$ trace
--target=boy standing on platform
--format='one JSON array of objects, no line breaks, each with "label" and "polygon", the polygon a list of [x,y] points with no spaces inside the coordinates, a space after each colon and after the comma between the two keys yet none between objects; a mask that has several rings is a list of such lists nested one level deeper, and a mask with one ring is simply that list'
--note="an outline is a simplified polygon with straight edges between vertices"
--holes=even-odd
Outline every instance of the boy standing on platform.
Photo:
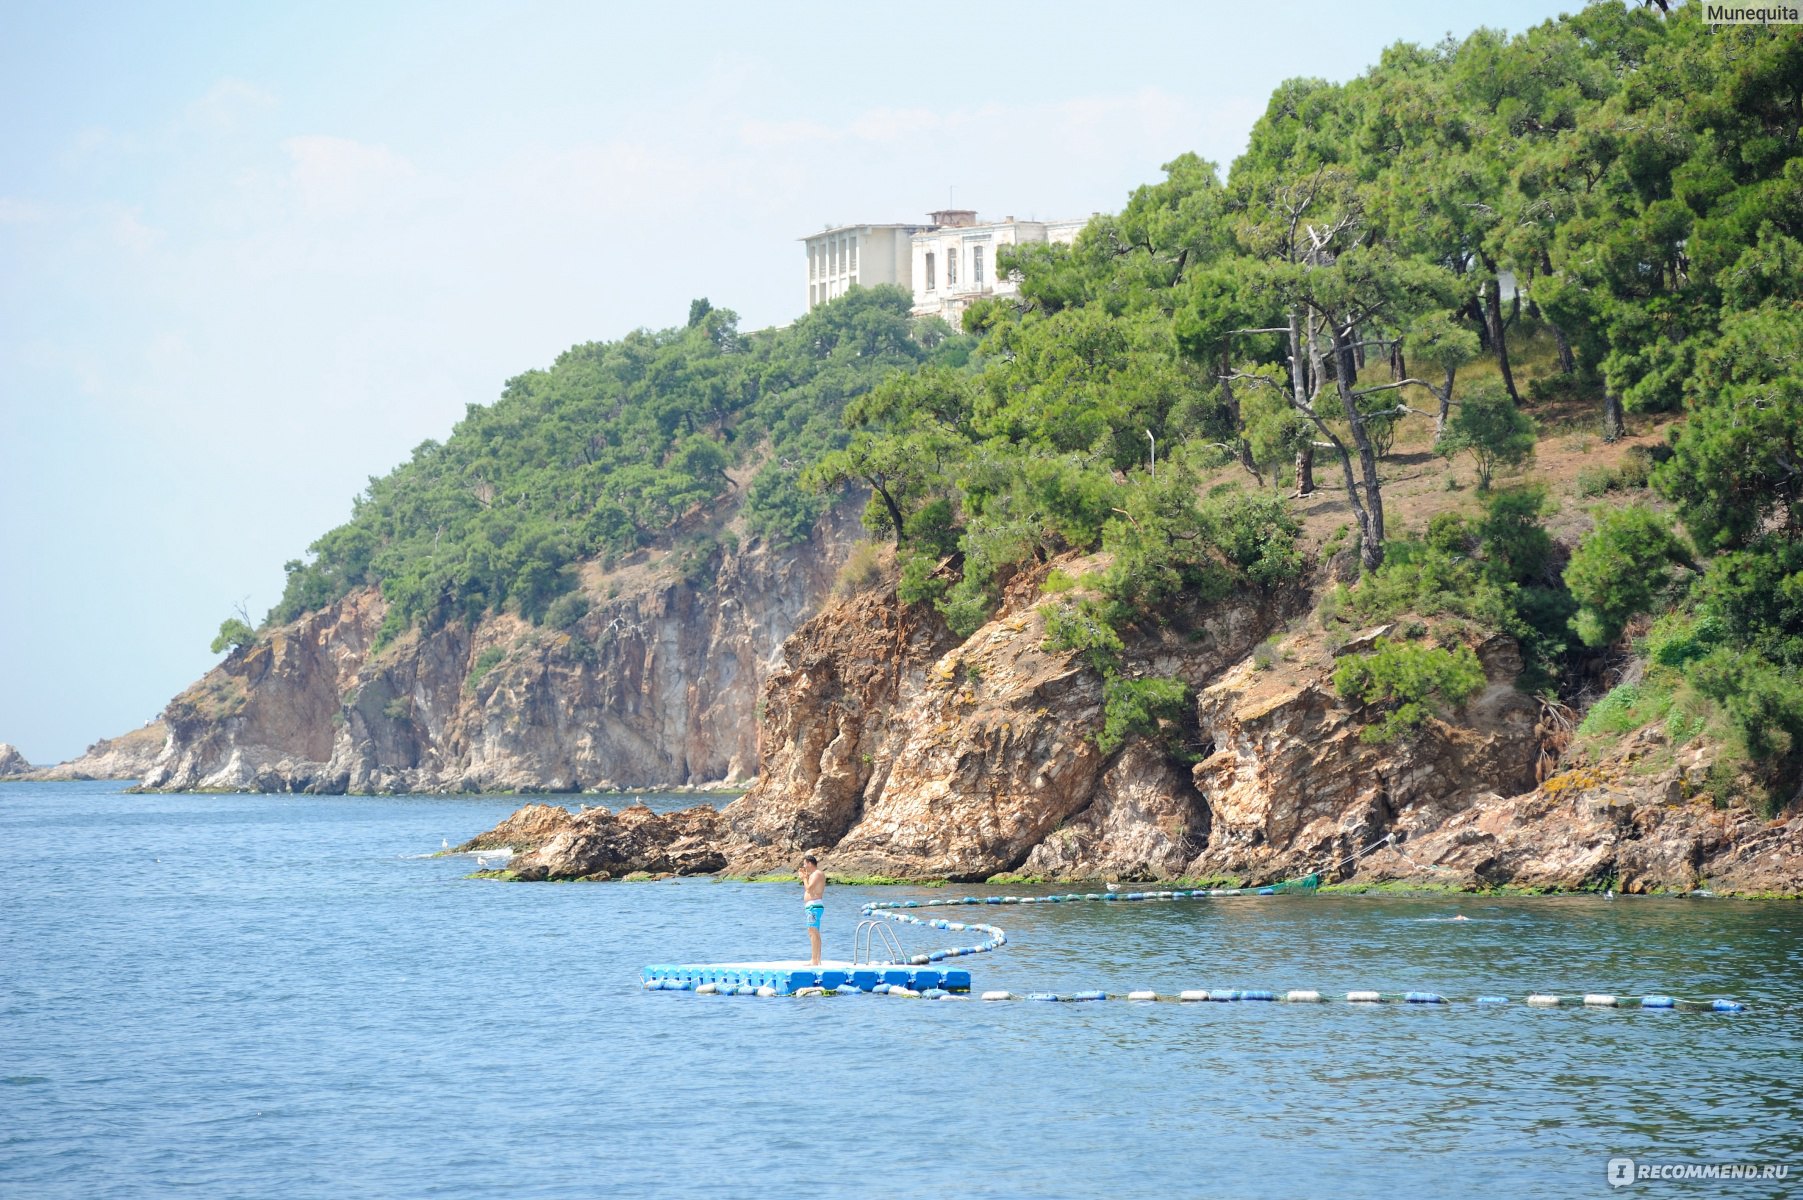
[{"label": "boy standing on platform", "polygon": [[804,908],[811,947],[810,965],[817,966],[821,963],[822,945],[820,929],[824,910],[824,893],[826,879],[814,854],[804,856],[803,862],[797,873],[802,882],[804,890]]}]

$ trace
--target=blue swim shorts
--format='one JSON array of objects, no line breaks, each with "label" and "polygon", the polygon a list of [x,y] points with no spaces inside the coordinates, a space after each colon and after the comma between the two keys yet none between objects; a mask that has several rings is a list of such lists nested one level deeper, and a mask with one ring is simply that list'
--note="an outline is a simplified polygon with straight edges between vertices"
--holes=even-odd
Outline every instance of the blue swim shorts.
[{"label": "blue swim shorts", "polygon": [[805,905],[805,909],[807,920],[807,928],[812,929],[820,929],[825,907],[823,902],[812,902]]}]

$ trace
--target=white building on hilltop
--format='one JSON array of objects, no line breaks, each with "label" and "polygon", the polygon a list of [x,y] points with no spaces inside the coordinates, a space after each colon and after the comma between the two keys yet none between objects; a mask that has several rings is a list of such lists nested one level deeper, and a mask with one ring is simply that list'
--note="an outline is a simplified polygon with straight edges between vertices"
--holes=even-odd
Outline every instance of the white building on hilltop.
[{"label": "white building on hilltop", "polygon": [[827,302],[854,285],[896,284],[913,292],[913,314],[940,316],[956,326],[970,303],[987,296],[1012,294],[1018,290],[1015,279],[996,277],[996,252],[999,247],[1030,243],[1071,243],[1088,220],[1018,221],[1011,215],[998,222],[979,222],[974,210],[933,211],[931,225],[886,224],[831,227],[806,238],[808,309]]},{"label": "white building on hilltop", "polygon": [[912,288],[914,295],[913,314],[941,316],[956,327],[965,309],[977,299],[1018,292],[1016,279],[997,276],[996,259],[998,248],[1027,243],[1071,243],[1088,220],[1018,221],[1011,215],[998,222],[979,222],[973,210],[941,210],[931,214],[935,225],[912,236]]},{"label": "white building on hilltop", "polygon": [[813,308],[843,294],[852,285],[894,284],[911,289],[910,262],[911,248],[910,237],[927,226],[898,224],[866,225],[832,227],[806,238],[808,309]]}]

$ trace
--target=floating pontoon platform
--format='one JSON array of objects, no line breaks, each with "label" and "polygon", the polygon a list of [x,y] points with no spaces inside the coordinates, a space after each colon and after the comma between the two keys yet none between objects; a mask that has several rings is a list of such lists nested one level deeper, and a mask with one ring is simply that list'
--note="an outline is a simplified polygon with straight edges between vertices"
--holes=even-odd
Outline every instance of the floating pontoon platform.
[{"label": "floating pontoon platform", "polygon": [[879,984],[925,992],[935,988],[954,993],[968,993],[972,982],[968,970],[904,964],[855,964],[830,960],[817,965],[798,960],[699,964],[655,964],[644,967],[640,975],[646,990],[692,990],[709,983],[721,990],[728,987],[771,988],[776,995],[790,995],[808,988],[874,990]]}]

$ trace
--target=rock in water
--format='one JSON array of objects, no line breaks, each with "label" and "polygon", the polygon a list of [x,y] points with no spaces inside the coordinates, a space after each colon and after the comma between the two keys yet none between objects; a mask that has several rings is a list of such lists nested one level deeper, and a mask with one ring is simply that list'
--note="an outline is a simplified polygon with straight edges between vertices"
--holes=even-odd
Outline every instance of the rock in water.
[{"label": "rock in water", "polygon": [[0,743],[0,779],[22,775],[32,770],[31,765],[13,745],[6,743]]},{"label": "rock in water", "polygon": [[551,806],[533,805],[514,814],[504,825],[459,849],[477,849],[501,844],[494,839],[503,830],[510,830],[517,853],[507,866],[518,880],[616,878],[638,872],[685,875],[722,871],[727,863],[717,846],[721,823],[719,811],[705,805],[661,815],[640,804],[615,813],[605,808],[590,808],[574,814],[558,808],[563,820],[550,815]]}]

